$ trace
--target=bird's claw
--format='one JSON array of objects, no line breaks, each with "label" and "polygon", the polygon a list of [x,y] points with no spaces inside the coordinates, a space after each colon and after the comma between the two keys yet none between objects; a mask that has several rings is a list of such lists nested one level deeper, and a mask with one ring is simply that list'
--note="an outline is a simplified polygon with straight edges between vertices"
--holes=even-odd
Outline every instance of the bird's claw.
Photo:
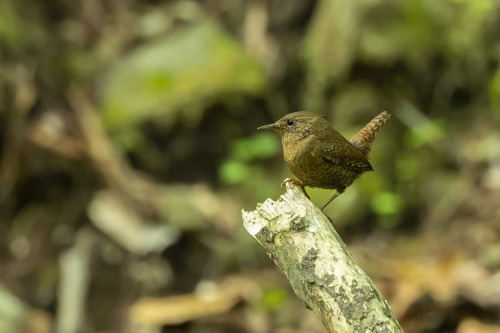
[{"label": "bird's claw", "polygon": [[283,187],[288,183],[292,184],[299,187],[303,185],[302,184],[301,182],[291,178],[287,178],[281,183],[281,187]]},{"label": "bird's claw", "polygon": [[298,187],[300,187],[303,192],[308,199],[310,199],[310,198],[305,189],[306,184],[297,180],[290,178],[286,178],[281,184],[282,187],[289,183]]}]

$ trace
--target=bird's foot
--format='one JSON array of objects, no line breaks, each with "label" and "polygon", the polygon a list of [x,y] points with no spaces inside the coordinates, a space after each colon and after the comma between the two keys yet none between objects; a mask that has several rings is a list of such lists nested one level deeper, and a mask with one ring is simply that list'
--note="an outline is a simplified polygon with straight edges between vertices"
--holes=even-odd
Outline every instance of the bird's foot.
[{"label": "bird's foot", "polygon": [[307,198],[310,199],[310,198],[305,189],[306,184],[297,180],[290,178],[286,178],[281,184],[282,187],[286,185],[288,183],[292,184],[301,188],[301,189]]},{"label": "bird's foot", "polygon": [[291,178],[287,178],[281,183],[281,187],[283,187],[288,183],[290,183],[297,186],[301,186],[303,184],[299,181]]}]

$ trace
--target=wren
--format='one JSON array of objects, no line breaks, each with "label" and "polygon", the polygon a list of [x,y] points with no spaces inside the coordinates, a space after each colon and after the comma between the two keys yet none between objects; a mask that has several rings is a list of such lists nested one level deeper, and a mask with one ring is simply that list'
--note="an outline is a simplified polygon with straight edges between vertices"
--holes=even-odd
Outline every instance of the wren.
[{"label": "wren", "polygon": [[385,111],[381,113],[369,122],[363,129],[353,136],[350,142],[334,129],[323,116],[308,112],[302,111],[289,114],[272,124],[262,126],[257,129],[272,129],[281,136],[285,163],[299,180],[287,178],[282,184],[291,183],[299,186],[309,199],[305,186],[327,189],[335,189],[336,193],[325,203],[319,208],[322,210],[358,178],[364,173],[373,170],[368,158],[376,134],[382,125],[386,123],[390,117],[389,113]]}]

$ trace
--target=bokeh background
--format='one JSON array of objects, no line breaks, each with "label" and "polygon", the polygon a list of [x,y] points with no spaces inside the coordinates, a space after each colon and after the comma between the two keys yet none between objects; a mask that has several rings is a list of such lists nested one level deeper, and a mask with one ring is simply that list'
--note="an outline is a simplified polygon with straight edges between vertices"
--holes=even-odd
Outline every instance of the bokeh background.
[{"label": "bokeh background", "polygon": [[[327,1],[276,0],[260,1],[206,0],[193,1],[129,0],[0,0],[0,332],[33,332],[241,332],[256,333],[326,332],[317,318],[295,295],[281,272],[242,227],[241,210],[253,210],[258,202],[279,197],[281,180],[292,175],[283,164],[280,139],[275,133],[255,131],[258,126],[270,123],[292,111],[306,110],[322,114],[348,139],[383,109],[393,115],[377,136],[370,158],[375,171],[364,175],[326,209],[342,238],[389,302],[407,332],[500,332],[500,31],[500,2],[494,0],[392,1],[385,0]],[[310,189],[312,201],[319,206],[333,194],[329,190]]]}]

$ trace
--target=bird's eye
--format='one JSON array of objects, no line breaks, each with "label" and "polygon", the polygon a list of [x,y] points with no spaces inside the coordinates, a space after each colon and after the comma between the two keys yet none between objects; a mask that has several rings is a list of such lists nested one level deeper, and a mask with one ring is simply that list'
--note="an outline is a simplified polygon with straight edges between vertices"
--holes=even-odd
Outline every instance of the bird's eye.
[{"label": "bird's eye", "polygon": [[294,124],[294,120],[293,119],[289,119],[287,122],[288,125],[291,126]]}]

